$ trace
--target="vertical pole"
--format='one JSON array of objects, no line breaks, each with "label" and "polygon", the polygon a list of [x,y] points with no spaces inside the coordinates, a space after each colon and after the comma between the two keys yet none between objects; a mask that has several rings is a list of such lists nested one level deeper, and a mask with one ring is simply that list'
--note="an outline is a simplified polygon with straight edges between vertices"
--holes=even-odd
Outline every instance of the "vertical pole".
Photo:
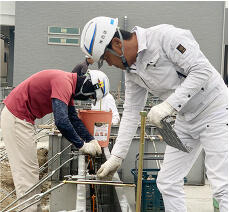
[{"label": "vertical pole", "polygon": [[118,98],[117,96],[118,101],[120,101],[120,97],[121,87],[121,81],[119,81],[118,86]]},{"label": "vertical pole", "polygon": [[[76,201],[76,211],[86,212],[86,185],[84,184],[77,184]],[[85,159],[85,155],[81,154],[78,157],[78,174],[80,178],[77,180],[85,180],[86,176],[86,168]]]},{"label": "vertical pole", "polygon": [[8,66],[9,64],[8,68],[7,79],[8,85],[9,87],[13,87],[13,82],[14,66],[14,46],[15,36],[15,32],[14,34],[15,30],[14,29],[10,29],[10,36],[9,51],[9,59]]},{"label": "vertical pole", "polygon": [[145,127],[145,119],[147,115],[147,112],[143,111],[140,112],[141,118],[141,127],[140,138],[139,155],[138,175],[137,188],[136,211],[136,212],[140,212],[141,210],[141,199],[142,183],[142,179],[143,163],[144,145]]},{"label": "vertical pole", "polygon": [[[124,71],[120,72],[122,73],[121,88],[121,91],[124,92],[125,90],[125,72]],[[124,30],[127,31],[127,16],[124,16]]]},{"label": "vertical pole", "polygon": [[102,99],[99,100],[100,104],[100,112],[102,109],[101,110],[102,107]]}]

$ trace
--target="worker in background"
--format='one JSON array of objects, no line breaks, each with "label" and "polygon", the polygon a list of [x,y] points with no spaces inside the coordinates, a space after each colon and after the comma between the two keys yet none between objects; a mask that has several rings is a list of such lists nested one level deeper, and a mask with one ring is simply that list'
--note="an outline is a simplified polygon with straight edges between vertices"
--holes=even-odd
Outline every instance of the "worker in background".
[{"label": "worker in background", "polygon": [[[163,197],[166,212],[186,212],[185,194],[183,188],[184,180],[191,168],[195,155],[199,153],[202,145],[206,155],[205,159],[206,173],[212,188],[213,195],[218,202],[220,212],[228,212],[228,104],[228,90],[221,76],[201,51],[198,44],[189,30],[180,29],[170,25],[164,24],[145,29],[137,26],[130,32],[118,29],[118,19],[106,17],[98,17],[88,21],[83,30],[81,40],[81,49],[89,56],[98,63],[100,69],[104,59],[110,67],[112,65],[125,71],[125,99],[124,110],[119,129],[118,135],[110,157],[97,172],[97,176],[101,179],[111,179],[116,170],[120,167],[122,161],[126,156],[140,119],[139,113],[143,110],[147,99],[147,91],[164,101],[160,104],[152,107],[148,115],[149,122],[158,127],[162,127],[160,120],[176,112],[175,131],[183,143],[192,149],[189,154],[167,145],[162,166],[157,179],[157,185]],[[97,31],[93,38],[93,30]]]},{"label": "worker in background", "polygon": [[[1,120],[2,134],[9,160],[17,196],[19,199],[30,188],[39,181],[38,164],[34,122],[36,118],[41,118],[47,114],[53,112],[55,120],[55,124],[64,137],[78,148],[82,153],[94,156],[101,153],[101,149],[98,143],[85,127],[81,120],[79,119],[74,106],[74,99],[79,100],[86,100],[90,98],[99,100],[109,92],[109,81],[107,77],[102,71],[92,70],[83,76],[79,76],[75,73],[71,73],[59,70],[44,70],[33,75],[14,88],[4,101],[5,106],[1,115]],[[41,211],[40,204],[31,206],[24,211],[33,212]],[[21,202],[39,192],[35,191],[19,201]]]},{"label": "worker in background", "polygon": [[76,65],[72,72],[72,73],[76,73],[79,75],[77,76],[81,76],[85,74],[86,74],[87,70],[88,70],[88,66],[93,64],[94,62],[94,60],[90,58],[86,55],[85,57],[86,59],[82,62]]},{"label": "worker in background", "polygon": [[112,124],[119,124],[120,120],[120,118],[116,105],[114,97],[113,98],[112,94],[108,93],[105,97],[98,101],[97,101],[95,105],[92,104],[91,106],[91,110],[95,110],[108,111],[112,110]]}]

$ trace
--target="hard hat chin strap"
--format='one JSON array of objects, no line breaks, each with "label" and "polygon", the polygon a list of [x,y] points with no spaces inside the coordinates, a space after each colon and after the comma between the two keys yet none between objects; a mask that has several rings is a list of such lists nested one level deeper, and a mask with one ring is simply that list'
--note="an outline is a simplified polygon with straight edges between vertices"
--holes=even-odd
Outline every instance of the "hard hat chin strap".
[{"label": "hard hat chin strap", "polygon": [[120,39],[122,43],[122,50],[121,48],[122,52],[122,55],[120,56],[115,52],[112,50],[108,48],[107,47],[105,51],[108,51],[112,53],[112,54],[117,56],[121,58],[123,64],[128,73],[130,73],[130,68],[124,56],[124,45],[123,38],[119,29],[118,27],[117,30],[119,34]]},{"label": "hard hat chin strap", "polygon": [[90,78],[89,74],[87,75],[86,76],[85,80],[84,80],[80,90],[76,95],[76,96],[82,94],[82,95],[87,96],[93,95],[96,93],[94,92],[84,93],[83,90],[84,85]]},{"label": "hard hat chin strap", "polygon": [[86,74],[86,76],[85,80],[84,80],[80,90],[76,95],[76,96],[81,94],[85,96],[89,96],[93,95],[96,99],[97,98],[96,96],[96,92],[94,92],[98,89],[102,89],[101,90],[104,95],[104,88],[103,90],[104,84],[101,80],[101,83],[98,78],[98,83],[97,83],[93,85],[92,86],[94,90],[93,92],[88,92],[84,93],[83,90],[84,86],[87,81],[91,79],[90,76],[90,74]]}]

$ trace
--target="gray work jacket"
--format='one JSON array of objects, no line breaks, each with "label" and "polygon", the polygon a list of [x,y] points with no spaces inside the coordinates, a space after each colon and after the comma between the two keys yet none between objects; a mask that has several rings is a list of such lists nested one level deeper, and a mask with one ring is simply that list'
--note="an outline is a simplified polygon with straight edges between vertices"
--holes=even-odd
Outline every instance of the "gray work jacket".
[{"label": "gray work jacket", "polygon": [[189,30],[180,29],[170,25],[163,24],[146,29],[136,27],[131,31],[136,33],[138,42],[138,55],[135,64],[132,65],[130,73],[125,72],[125,97],[124,110],[120,125],[119,131],[115,146],[113,147],[112,154],[124,159],[128,153],[129,147],[137,128],[140,117],[139,112],[143,110],[147,99],[148,91],[161,99],[161,100],[166,101],[178,112],[178,115],[183,117],[188,122],[202,118],[227,101],[227,88],[222,78],[219,73],[211,64],[201,51],[198,44]]},{"label": "gray work jacket", "polygon": [[76,65],[72,72],[72,73],[76,73],[79,75],[77,76],[82,76],[83,75],[87,72],[89,64],[88,63],[86,59],[84,61]]}]

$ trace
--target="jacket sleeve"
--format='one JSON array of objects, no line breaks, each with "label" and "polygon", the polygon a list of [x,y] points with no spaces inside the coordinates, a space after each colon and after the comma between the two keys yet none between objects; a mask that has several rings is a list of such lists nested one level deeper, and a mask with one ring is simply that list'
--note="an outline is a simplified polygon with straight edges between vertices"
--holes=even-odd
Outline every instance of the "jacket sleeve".
[{"label": "jacket sleeve", "polygon": [[80,120],[77,114],[74,106],[68,106],[68,115],[69,119],[75,130],[78,135],[86,142],[91,142],[89,141],[94,140],[94,138],[89,132],[83,123],[81,119]]},{"label": "jacket sleeve", "polygon": [[109,96],[108,102],[109,100],[109,105],[112,111],[112,123],[116,124],[119,123],[120,119],[120,118],[116,105],[115,101],[112,95],[110,94],[109,94],[108,98]]},{"label": "jacket sleeve", "polygon": [[81,75],[81,64],[77,64],[73,70],[72,69],[72,73],[78,73],[76,74]]},{"label": "jacket sleeve", "polygon": [[80,67],[78,69],[78,74],[79,76],[83,76],[85,73],[86,75],[86,73],[88,69],[88,64],[86,58],[84,61],[80,63]]},{"label": "jacket sleeve", "polygon": [[148,93],[146,89],[141,87],[135,83],[128,79],[128,74],[126,74],[125,77],[126,80],[125,85],[126,86],[125,93],[125,99],[123,115],[121,120],[117,139],[115,144],[112,150],[111,154],[115,155],[123,159],[125,159],[126,156],[129,150],[131,142],[136,132],[140,118],[140,113],[144,108],[147,98]]},{"label": "jacket sleeve", "polygon": [[82,67],[81,71],[81,75],[87,74],[86,73],[88,69],[88,65],[87,62],[85,62]]},{"label": "jacket sleeve", "polygon": [[80,148],[83,146],[84,142],[79,136],[76,132],[68,117],[68,106],[62,101],[58,99],[54,98],[52,98],[52,103],[53,111],[55,122],[55,124],[64,137],[70,142],[74,144],[77,147],[75,148]]},{"label": "jacket sleeve", "polygon": [[198,44],[194,38],[189,30],[186,30],[175,28],[166,33],[162,41],[162,47],[168,57],[175,65],[179,67],[183,70],[185,75],[187,76],[182,84],[177,88],[173,94],[168,97],[166,101],[174,108],[179,112],[183,107],[188,104],[189,100],[196,95],[207,82],[210,78],[212,74],[213,69],[214,69],[208,60],[203,54],[200,49]]}]

